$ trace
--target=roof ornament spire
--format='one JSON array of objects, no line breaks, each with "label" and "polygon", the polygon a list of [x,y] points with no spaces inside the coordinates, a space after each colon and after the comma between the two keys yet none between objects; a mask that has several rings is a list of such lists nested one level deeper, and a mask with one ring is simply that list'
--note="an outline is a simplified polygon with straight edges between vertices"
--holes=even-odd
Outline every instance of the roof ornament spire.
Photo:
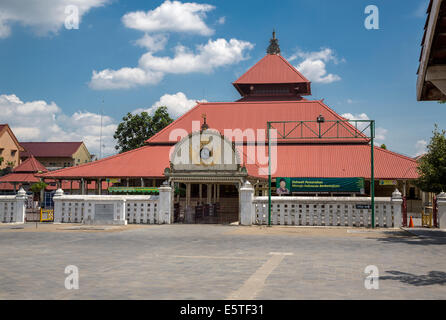
[{"label": "roof ornament spire", "polygon": [[204,131],[209,129],[209,125],[206,122],[207,117],[205,113],[202,114],[203,122],[203,123],[201,127],[201,130]]},{"label": "roof ornament spire", "polygon": [[272,38],[270,39],[270,43],[267,49],[267,54],[273,54],[280,55],[280,49],[279,45],[278,40],[276,37],[276,33],[274,29],[273,28]]}]

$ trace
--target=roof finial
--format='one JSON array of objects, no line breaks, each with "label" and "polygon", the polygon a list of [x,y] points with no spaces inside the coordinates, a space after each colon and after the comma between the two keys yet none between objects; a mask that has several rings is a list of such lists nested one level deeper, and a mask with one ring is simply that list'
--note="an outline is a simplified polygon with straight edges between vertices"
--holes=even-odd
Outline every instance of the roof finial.
[{"label": "roof finial", "polygon": [[202,131],[209,129],[209,127],[207,123],[206,122],[207,117],[205,113],[203,113],[202,116],[203,120],[204,120],[202,125],[201,128]]},{"label": "roof finial", "polygon": [[275,54],[279,55],[280,53],[280,49],[278,41],[278,39],[276,39],[276,33],[274,28],[273,30],[272,37],[270,40],[270,44],[267,49],[267,54]]}]

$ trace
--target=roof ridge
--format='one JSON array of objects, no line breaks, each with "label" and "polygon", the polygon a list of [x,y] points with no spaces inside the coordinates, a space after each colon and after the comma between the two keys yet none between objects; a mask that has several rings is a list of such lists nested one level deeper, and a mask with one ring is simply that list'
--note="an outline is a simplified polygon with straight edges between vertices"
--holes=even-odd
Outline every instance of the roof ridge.
[{"label": "roof ridge", "polygon": [[375,145],[374,147],[378,150],[380,150],[380,151],[392,154],[407,160],[411,160],[413,162],[418,163],[417,160],[408,156],[398,153],[397,152],[386,149],[380,147]]},{"label": "roof ridge", "polygon": [[144,142],[148,144],[153,140],[153,139],[165,131],[169,128],[175,123],[183,118],[194,110],[198,108],[202,103],[197,101],[197,104],[192,108],[182,115],[165,127],[159,131],[151,137]]},{"label": "roof ridge", "polygon": [[302,73],[297,70],[297,68],[296,68],[290,64],[288,60],[287,60],[283,57],[280,55],[278,55],[292,70],[293,71],[295,72],[307,82],[312,82],[308,80]]}]

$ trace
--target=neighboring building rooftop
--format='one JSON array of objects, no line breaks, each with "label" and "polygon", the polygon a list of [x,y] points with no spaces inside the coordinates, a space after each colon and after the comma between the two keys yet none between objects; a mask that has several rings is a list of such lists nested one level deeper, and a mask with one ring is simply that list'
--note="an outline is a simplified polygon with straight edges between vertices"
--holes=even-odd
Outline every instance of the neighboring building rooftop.
[{"label": "neighboring building rooftop", "polygon": [[5,132],[9,132],[10,135],[13,140],[17,146],[18,150],[19,151],[23,151],[23,147],[21,145],[18,141],[16,137],[11,129],[8,124],[0,124],[0,136],[2,136]]},{"label": "neighboring building rooftop", "polygon": [[446,1],[440,0],[430,0],[427,11],[428,15],[426,21],[421,46],[420,62],[418,71],[417,90],[417,100],[421,101],[440,100],[446,100],[446,11]]},{"label": "neighboring building rooftop", "polygon": [[34,157],[43,158],[43,157],[52,158],[60,157],[62,158],[67,157],[71,157],[79,148],[84,142],[21,142],[20,144],[24,147],[25,151],[21,153],[21,158],[27,158],[33,155]]},{"label": "neighboring building rooftop", "polygon": [[25,173],[25,172],[29,173],[46,172],[48,171],[35,157],[31,155],[30,157],[23,161],[20,165],[13,169],[14,174],[15,173]]}]

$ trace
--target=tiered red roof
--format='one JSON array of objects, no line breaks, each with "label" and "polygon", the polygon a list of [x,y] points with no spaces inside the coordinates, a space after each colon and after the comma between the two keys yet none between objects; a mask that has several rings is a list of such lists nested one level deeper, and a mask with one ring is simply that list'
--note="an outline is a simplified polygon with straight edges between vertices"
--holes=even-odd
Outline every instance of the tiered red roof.
[{"label": "tiered red roof", "polygon": [[[268,90],[273,89],[276,84],[278,89],[291,88],[284,96],[279,96],[272,90],[274,97],[265,95],[255,101],[246,101],[215,103],[200,103],[147,141],[147,146],[94,162],[50,172],[42,176],[59,179],[119,177],[137,177],[164,178],[164,169],[169,167],[169,155],[179,138],[171,139],[170,135],[176,129],[182,129],[190,134],[192,130],[192,121],[202,121],[202,115],[206,114],[207,123],[211,129],[215,129],[224,135],[224,129],[252,129],[256,132],[266,129],[268,121],[315,121],[320,114],[327,120],[345,120],[321,101],[311,101],[300,99],[300,95],[310,90],[310,82],[293,67],[282,56],[270,54],[266,56],[245,74],[233,83],[242,95],[249,95],[249,90],[256,91],[250,86],[265,85]],[[328,130],[330,122],[321,123],[322,132],[328,131],[323,139],[281,141],[277,146],[278,160],[278,167],[274,176],[301,177],[359,177],[370,178],[370,142],[352,126],[346,125],[342,132]],[[375,178],[380,179],[414,179],[418,177],[416,170],[417,162],[413,159],[379,148],[375,147]],[[259,173],[259,168],[266,166],[258,163],[248,164],[243,153],[244,163],[250,177],[267,178],[266,169]],[[349,131],[358,133],[358,138],[352,139],[336,138],[348,135]],[[257,136],[253,139],[244,139],[244,143],[257,141]],[[318,123],[308,124],[314,132]],[[290,100],[290,94],[296,98]],[[305,137],[309,132],[302,132]],[[296,85],[295,91],[290,90]]]}]

